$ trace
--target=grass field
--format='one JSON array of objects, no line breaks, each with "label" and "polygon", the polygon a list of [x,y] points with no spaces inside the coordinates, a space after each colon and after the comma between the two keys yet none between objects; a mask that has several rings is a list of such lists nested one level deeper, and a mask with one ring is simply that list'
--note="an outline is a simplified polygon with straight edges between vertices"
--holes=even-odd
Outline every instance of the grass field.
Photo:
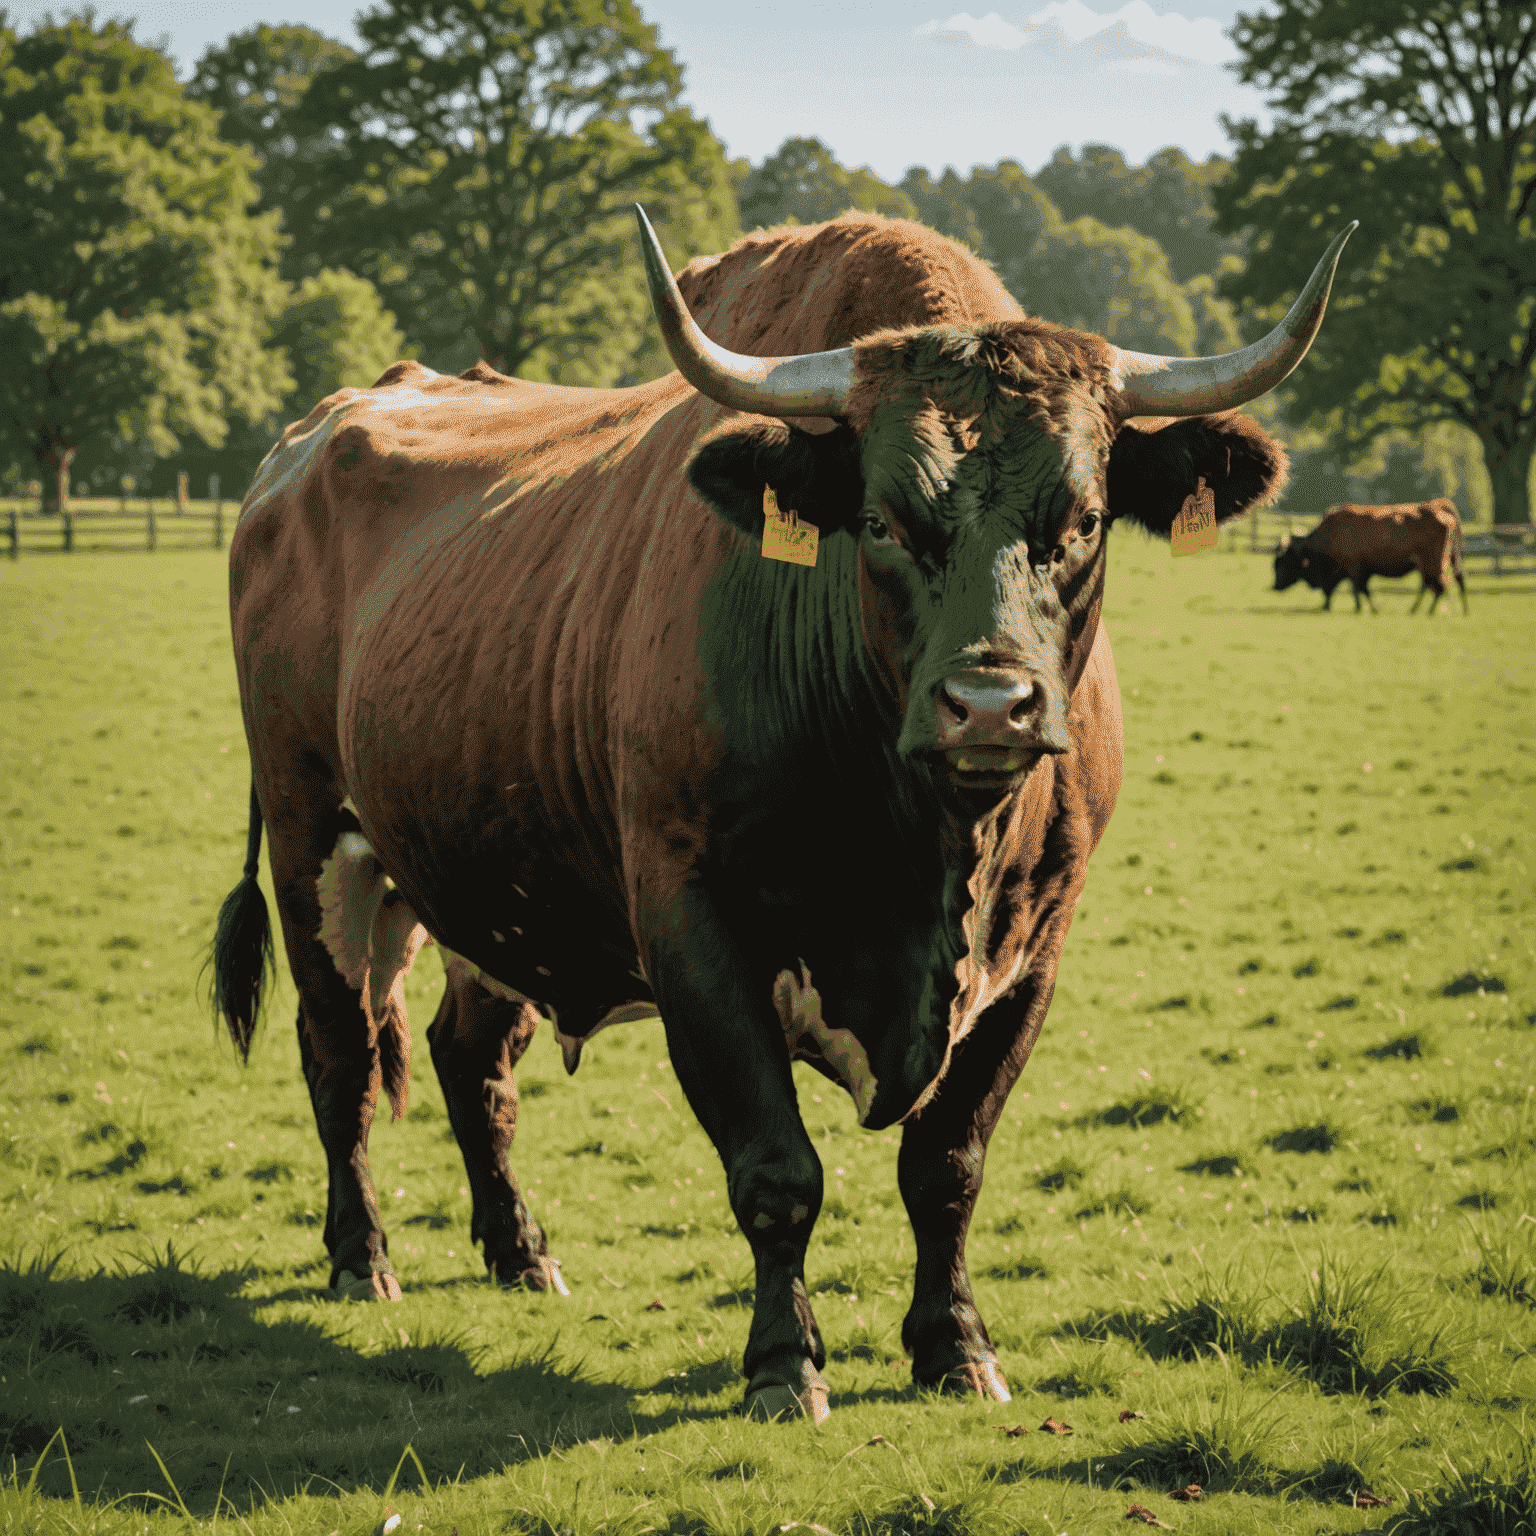
[{"label": "grass field", "polygon": [[430,951],[408,981],[418,1073],[405,1120],[376,1126],[371,1153],[406,1299],[395,1308],[325,1300],[323,1161],[299,1073],[286,973],[244,1071],[198,997],[198,974],[219,902],[240,873],[249,780],[228,643],[223,560],[212,552],[0,562],[4,996],[0,1004],[0,1531],[125,1533],[203,1523],[295,1536],[374,1532],[393,1505],[408,1532],[1072,1532],[1123,1530],[1131,1503],[1183,1532],[1530,1531],[1536,1508],[1531,1416],[1536,1400],[1536,883],[1536,585],[1473,579],[1470,616],[1407,617],[1411,583],[1379,583],[1381,617],[1316,613],[1314,592],[1269,593],[1265,561],[1227,551],[1181,562],[1124,529],[1114,535],[1108,618],[1126,704],[1126,784],[1076,918],[1049,1024],[994,1141],[970,1247],[971,1273],[1016,1399],[1002,1406],[915,1393],[899,1341],[913,1253],[895,1182],[896,1133],[861,1133],[845,1098],[802,1068],[801,1107],[827,1168],[827,1200],[806,1265],[828,1349],[833,1415],[825,1426],[748,1424],[736,1415],[752,1273],[715,1157],[671,1077],[659,1022],[605,1032],[570,1081],[542,1035],[525,1058],[516,1166],[573,1290],[568,1299],[493,1290],[469,1244],[466,1184],[424,1044],[441,972]]}]

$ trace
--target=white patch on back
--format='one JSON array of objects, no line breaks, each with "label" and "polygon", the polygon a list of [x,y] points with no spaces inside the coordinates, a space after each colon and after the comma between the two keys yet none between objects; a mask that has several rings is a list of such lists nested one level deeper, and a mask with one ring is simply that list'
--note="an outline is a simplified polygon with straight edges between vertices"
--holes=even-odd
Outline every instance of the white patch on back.
[{"label": "white patch on back", "polygon": [[820,995],[803,960],[799,960],[800,978],[786,968],[774,980],[772,995],[792,1058],[820,1058],[829,1065],[853,1097],[859,1121],[863,1125],[875,1097],[877,1082],[864,1047],[850,1030],[829,1027],[822,1018]]},{"label": "white patch on back", "polygon": [[319,938],[332,957],[337,970],[351,988],[363,992],[373,1021],[381,1021],[391,1000],[404,1016],[404,978],[429,935],[403,897],[397,892],[365,837],[357,831],[342,832],[331,857],[323,862],[317,884],[321,913]]}]

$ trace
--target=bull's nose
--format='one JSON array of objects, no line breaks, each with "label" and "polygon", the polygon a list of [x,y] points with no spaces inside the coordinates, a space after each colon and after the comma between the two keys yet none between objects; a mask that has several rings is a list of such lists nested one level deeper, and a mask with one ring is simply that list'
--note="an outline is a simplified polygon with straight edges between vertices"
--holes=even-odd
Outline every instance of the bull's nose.
[{"label": "bull's nose", "polygon": [[936,694],[942,737],[951,734],[963,735],[968,739],[995,739],[999,746],[1027,729],[1038,691],[1032,678],[1018,674],[972,671],[945,679],[938,686]]},{"label": "bull's nose", "polygon": [[1063,752],[1069,749],[1062,709],[1051,707],[1045,682],[1025,674],[1011,671],[975,669],[945,678],[934,691],[940,750],[950,752],[963,748],[1001,748],[1005,750]]}]

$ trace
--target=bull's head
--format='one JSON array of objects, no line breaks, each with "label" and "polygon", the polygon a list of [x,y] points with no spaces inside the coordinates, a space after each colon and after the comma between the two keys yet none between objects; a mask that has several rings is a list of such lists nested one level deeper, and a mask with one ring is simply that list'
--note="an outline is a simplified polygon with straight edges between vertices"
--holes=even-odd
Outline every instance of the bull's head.
[{"label": "bull's head", "polygon": [[[783,358],[748,358],[718,348],[693,323],[644,215],[638,209],[652,296],[670,355],[690,384],[723,404],[778,421],[732,424],[705,442],[689,467],[692,484],[723,517],[754,536],[762,531],[764,487],[829,534],[841,531],[859,540],[859,613],[869,660],[901,710],[900,753],[936,755],[952,786],[986,796],[1007,791],[1043,754],[1068,751],[1067,706],[1093,643],[1102,599],[1109,525],[1123,517],[1166,539],[1181,507],[1204,481],[1220,522],[1275,494],[1285,477],[1285,452],[1256,422],[1229,412],[1273,387],[1299,363],[1317,330],[1346,231],[1334,241],[1286,318],[1262,341],[1229,355],[1183,361],[1124,351],[1098,337],[1030,319],[880,332],[840,350]],[[834,417],[840,429],[815,436],[784,424],[793,416]],[[1132,416],[1183,418],[1136,428]]]}]

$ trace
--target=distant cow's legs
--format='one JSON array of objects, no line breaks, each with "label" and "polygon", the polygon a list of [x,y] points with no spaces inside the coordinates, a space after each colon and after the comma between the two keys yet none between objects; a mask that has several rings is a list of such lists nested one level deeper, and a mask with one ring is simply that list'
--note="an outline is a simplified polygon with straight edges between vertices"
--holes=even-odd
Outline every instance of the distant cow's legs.
[{"label": "distant cow's legs", "polygon": [[934,1100],[904,1126],[898,1165],[898,1182],[915,1237],[916,1261],[913,1302],[903,1323],[902,1341],[913,1357],[913,1378],[918,1384],[1008,1400],[1010,1394],[996,1363],[995,1352],[973,1297],[965,1257],[966,1234],[981,1187],[987,1145],[1042,1025],[1051,998],[1026,984],[985,1012],[973,1032],[956,1051]]},{"label": "distant cow's legs", "polygon": [[1379,612],[1369,589],[1370,572],[1366,572],[1358,578],[1351,577],[1356,609],[1357,613],[1361,611],[1361,597],[1365,598],[1373,613]]},{"label": "distant cow's legs", "polygon": [[554,1262],[548,1255],[545,1235],[529,1211],[508,1162],[519,1109],[513,1070],[532,1039],[540,1017],[534,1006],[493,996],[457,957],[447,965],[447,988],[428,1037],[453,1131],[463,1155],[472,1198],[471,1241],[482,1243],[488,1271],[501,1283],[568,1294]]},{"label": "distant cow's legs", "polygon": [[690,1104],[723,1160],[731,1208],[754,1254],[756,1282],[754,1313],[744,1356],[747,1412],[755,1417],[800,1412],[818,1419],[826,1416],[825,1352],[804,1285],[804,1256],[823,1196],[822,1168],[799,1115],[788,1052],[766,975],[754,993],[748,982],[750,970],[707,897],[695,887],[683,892],[668,919],[668,938],[649,945],[649,974],[665,1024],[671,1063]]},{"label": "distant cow's legs", "polygon": [[[1428,612],[1430,617],[1434,615],[1445,592],[1444,580],[1437,580],[1421,575],[1421,589],[1410,610],[1410,614],[1416,613],[1426,591],[1432,594]],[[1465,612],[1465,592],[1463,586],[1462,599]]]}]

